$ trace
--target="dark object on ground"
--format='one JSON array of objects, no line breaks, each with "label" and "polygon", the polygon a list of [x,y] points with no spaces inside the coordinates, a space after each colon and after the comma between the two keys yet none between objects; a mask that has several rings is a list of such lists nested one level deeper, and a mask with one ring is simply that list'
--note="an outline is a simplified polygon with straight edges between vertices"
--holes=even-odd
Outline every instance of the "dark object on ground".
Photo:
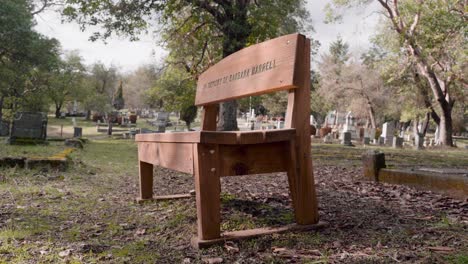
[{"label": "dark object on ground", "polygon": [[0,167],[13,167],[17,166],[24,169],[26,157],[3,157],[5,158],[0,158]]}]

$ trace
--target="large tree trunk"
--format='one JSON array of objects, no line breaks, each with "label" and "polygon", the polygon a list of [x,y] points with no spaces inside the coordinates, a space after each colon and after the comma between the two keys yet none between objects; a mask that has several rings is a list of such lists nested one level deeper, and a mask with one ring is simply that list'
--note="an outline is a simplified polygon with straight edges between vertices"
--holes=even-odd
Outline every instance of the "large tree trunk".
[{"label": "large tree trunk", "polygon": [[440,79],[422,55],[420,50],[415,45],[410,42],[408,45],[408,47],[412,55],[416,58],[417,62],[416,65],[419,72],[421,74],[426,78],[433,93],[434,98],[435,98],[442,113],[440,116],[440,126],[439,124],[440,134],[439,141],[442,145],[449,146],[453,146],[452,133],[452,119],[451,115],[454,102],[450,97],[448,90],[445,83]]},{"label": "large tree trunk", "polygon": [[234,100],[232,101],[225,102],[220,104],[220,107],[219,118],[217,126],[217,130],[222,131],[231,131],[238,130],[237,121],[237,101]]},{"label": "large tree trunk", "polygon": [[375,129],[376,127],[377,129],[375,117],[375,112],[371,102],[367,96],[367,106],[369,118],[371,122],[371,127]]},{"label": "large tree trunk", "polygon": [[91,110],[87,110],[85,118],[85,120],[90,120],[91,118]]},{"label": "large tree trunk", "polygon": [[[235,8],[233,7],[231,3],[227,2],[224,7],[225,13],[218,21],[222,28],[224,40],[223,41],[223,58],[228,56],[231,54],[244,48],[252,29],[247,19],[247,1],[238,1]],[[220,104],[217,130],[226,131],[238,130],[237,117],[237,103],[234,99],[233,101],[228,101]]]},{"label": "large tree trunk", "polygon": [[[434,110],[426,83],[424,83],[419,74],[415,69],[414,76],[414,77],[418,91],[418,92],[421,97],[422,102],[427,109],[431,112],[428,113],[430,116],[439,127],[440,123],[440,118],[436,111]],[[426,134],[427,126],[425,131],[424,129],[424,135]]]},{"label": "large tree trunk", "polygon": [[57,119],[61,117],[61,109],[62,105],[60,104],[56,104],[55,107],[55,118],[57,118]]},{"label": "large tree trunk", "polygon": [[425,118],[422,125],[420,133],[423,136],[425,136],[429,127],[430,117],[430,113],[426,113]]},{"label": "large tree trunk", "polygon": [[441,115],[439,128],[440,132],[439,137],[439,142],[446,146],[453,146],[453,139],[452,135],[453,131],[452,116],[452,107],[449,105],[447,105],[446,108],[442,108],[443,114],[444,115]]},{"label": "large tree trunk", "polygon": [[[388,16],[393,24],[395,30],[406,42],[406,47],[410,55],[415,58],[417,71],[427,80],[432,91],[434,98],[437,102],[442,113],[440,116],[440,123],[439,127],[440,131],[440,135],[439,139],[441,144],[447,146],[453,146],[452,133],[452,119],[451,115],[454,101],[450,96],[448,84],[444,82],[442,78],[439,77],[432,67],[431,63],[427,61],[426,57],[424,56],[420,46],[417,43],[414,37],[416,27],[420,18],[419,13],[415,16],[413,24],[409,27],[405,26],[401,13],[398,9],[397,1],[394,1],[394,5],[389,4],[388,1],[379,0],[379,3],[388,11]],[[420,5],[424,2],[420,1]]]}]

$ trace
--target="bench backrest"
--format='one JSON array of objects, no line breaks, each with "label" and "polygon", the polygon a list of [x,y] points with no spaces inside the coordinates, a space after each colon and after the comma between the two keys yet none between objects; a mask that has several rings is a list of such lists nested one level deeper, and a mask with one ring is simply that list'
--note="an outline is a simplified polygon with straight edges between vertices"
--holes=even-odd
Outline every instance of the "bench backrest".
[{"label": "bench backrest", "polygon": [[253,95],[257,95],[282,90],[288,90],[299,86],[296,69],[298,56],[303,56],[301,52],[305,43],[305,36],[298,34],[290,34],[261,43],[247,47],[225,58],[201,74],[198,81],[195,104],[199,106],[221,102]]},{"label": "bench backrest", "polygon": [[202,130],[212,131],[216,130],[219,102],[250,96],[257,95],[283,90],[288,90],[288,102],[285,121],[285,128],[296,128],[299,132],[298,137],[309,137],[310,129],[309,121],[310,117],[310,40],[299,34],[291,34],[248,47],[225,58],[202,74],[198,80],[195,104],[203,107],[202,122],[201,126]]}]

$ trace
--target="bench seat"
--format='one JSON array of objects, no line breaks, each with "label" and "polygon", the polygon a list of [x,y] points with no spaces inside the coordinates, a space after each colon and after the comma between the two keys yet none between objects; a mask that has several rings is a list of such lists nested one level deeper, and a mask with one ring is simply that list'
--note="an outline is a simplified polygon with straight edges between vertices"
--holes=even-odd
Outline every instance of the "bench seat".
[{"label": "bench seat", "polygon": [[136,135],[136,142],[153,142],[176,143],[198,143],[213,144],[232,145],[255,144],[268,143],[284,141],[288,141],[295,138],[296,133],[296,129],[279,129],[275,130],[244,131],[207,131],[185,132],[163,133],[140,134]]}]

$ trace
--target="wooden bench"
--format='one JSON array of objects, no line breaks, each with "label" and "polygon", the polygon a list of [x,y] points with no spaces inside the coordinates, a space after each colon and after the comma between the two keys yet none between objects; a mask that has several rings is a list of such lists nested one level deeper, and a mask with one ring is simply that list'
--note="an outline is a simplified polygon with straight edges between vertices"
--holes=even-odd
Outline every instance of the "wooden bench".
[{"label": "wooden bench", "polygon": [[[203,107],[201,131],[193,132],[154,134],[137,134],[140,175],[140,200],[153,199],[153,165],[159,166],[194,175],[198,225],[198,237],[193,240],[195,246],[199,247],[226,240],[305,228],[313,228],[318,221],[317,201],[315,191],[310,150],[310,40],[299,34],[291,34],[248,47],[225,58],[200,76],[197,84],[196,105]],[[297,225],[273,229],[258,229],[220,234],[220,177],[274,172],[287,172],[291,196]],[[248,96],[274,92],[282,90],[288,90],[288,103],[284,129],[260,131],[238,131],[232,132],[216,131],[216,121],[219,110],[217,103]]]}]

